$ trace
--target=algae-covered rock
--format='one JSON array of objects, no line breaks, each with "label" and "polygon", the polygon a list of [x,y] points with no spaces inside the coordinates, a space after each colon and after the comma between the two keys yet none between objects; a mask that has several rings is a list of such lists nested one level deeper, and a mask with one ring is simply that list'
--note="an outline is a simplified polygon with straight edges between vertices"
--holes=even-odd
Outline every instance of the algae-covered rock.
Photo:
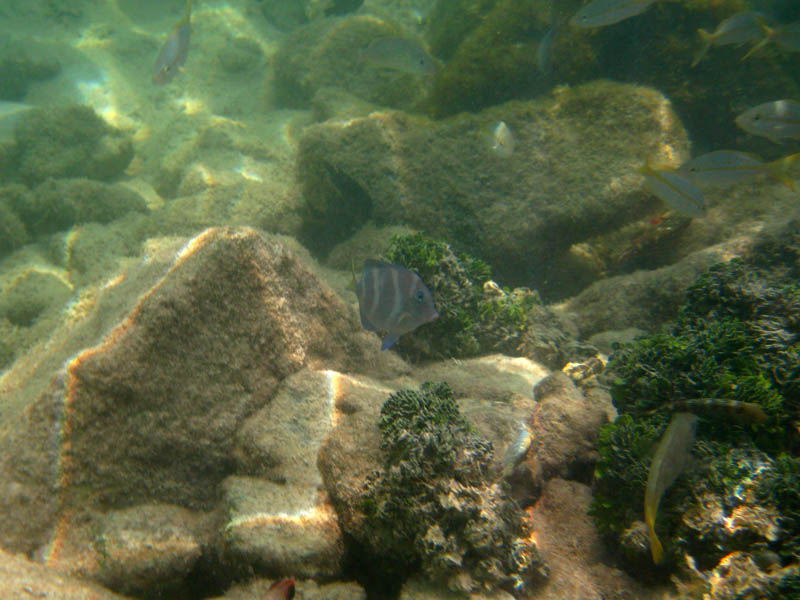
[{"label": "algae-covered rock", "polygon": [[246,37],[236,37],[221,48],[218,54],[218,58],[224,70],[231,74],[239,74],[255,70],[264,60],[264,53],[258,43],[251,39]]},{"label": "algae-covered rock", "polygon": [[44,312],[50,310],[59,310],[72,295],[73,291],[71,286],[55,273],[42,270],[32,269],[24,272],[12,280],[5,286],[0,294],[0,318],[5,318],[12,324],[25,327],[31,325]]},{"label": "algae-covered rock", "polygon": [[9,42],[5,42],[0,48],[0,79],[3,83],[0,87],[0,100],[10,100],[15,101],[22,100],[25,96],[31,83],[52,78],[60,72],[61,66],[58,60],[45,56],[39,51],[31,52],[22,41]]},{"label": "algae-covered rock", "polygon": [[48,178],[71,177],[86,177],[99,180],[112,179],[122,174],[132,160],[134,152],[131,140],[128,135],[109,125],[87,106],[73,105],[73,106],[32,109],[23,116],[15,132],[19,168],[18,177],[27,184],[34,185]]},{"label": "algae-covered rock", "polygon": [[537,65],[537,49],[551,27],[551,2],[539,0],[472,0],[465,2],[440,1],[431,16],[430,36],[434,50],[448,61],[435,79],[430,95],[424,105],[436,117],[452,115],[465,110],[473,111],[516,98],[529,97],[543,92],[552,85],[550,77]]},{"label": "algae-covered rock", "polygon": [[363,500],[366,523],[364,543],[378,556],[384,557],[388,568],[401,572],[419,562],[427,577],[461,593],[489,591],[495,588],[520,589],[547,572],[534,542],[528,537],[529,529],[524,514],[501,486],[488,482],[486,473],[492,458],[492,445],[474,434],[465,418],[460,413],[448,385],[427,383],[419,391],[403,390],[389,397],[382,408],[380,422],[384,460],[383,469],[375,475]]},{"label": "algae-covered rock", "polygon": [[337,86],[366,101],[397,108],[410,108],[421,96],[425,81],[419,76],[376,68],[360,54],[373,41],[380,38],[402,35],[395,27],[375,17],[358,15],[341,18],[328,18],[315,21],[296,30],[286,39],[274,58],[274,94],[277,105],[289,107],[307,107],[315,93],[322,88]]},{"label": "algae-covered rock", "polygon": [[[305,130],[299,144],[298,172],[308,210],[301,238],[311,250],[323,255],[371,219],[378,225],[405,225],[431,236],[459,244],[459,248],[493,265],[503,282],[533,286],[549,299],[575,290],[567,274],[553,269],[554,257],[566,254],[571,245],[627,222],[656,206],[654,198],[640,189],[642,179],[635,172],[649,158],[671,159],[676,165],[688,156],[688,138],[666,98],[651,89],[602,81],[571,89],[559,89],[550,96],[527,102],[511,102],[476,115],[465,114],[438,122],[394,112],[373,113],[365,117],[313,125]],[[491,123],[504,120],[516,139],[514,154],[506,159],[493,153],[486,131]]]},{"label": "algae-covered rock", "polygon": [[0,189],[0,257],[24,245],[28,241],[29,236],[24,224],[14,210],[9,206],[9,202],[4,198],[5,194]]},{"label": "algae-covered rock", "polygon": [[[794,425],[799,404],[800,376],[796,363],[800,354],[800,288],[797,284],[800,234],[796,224],[790,224],[781,235],[768,237],[757,244],[748,259],[714,265],[690,286],[675,324],[618,349],[609,364],[613,398],[621,417],[601,430],[598,446],[601,457],[596,470],[597,482],[592,511],[599,528],[619,540],[640,519],[652,448],[670,420],[670,403],[705,398],[756,405],[756,410],[736,405],[692,404],[687,408],[698,415],[697,441],[685,472],[662,500],[656,527],[669,556],[668,565],[674,565],[681,552],[690,554],[701,571],[716,568],[731,551],[747,552],[756,564],[764,563],[757,554],[765,550],[780,555],[783,566],[796,565],[800,549],[800,527],[798,433]],[[647,565],[650,557],[631,556],[632,564]],[[765,591],[775,595],[780,584],[773,580]],[[732,577],[727,583],[742,586]],[[623,544],[630,552],[636,545]]]},{"label": "algae-covered rock", "polygon": [[20,196],[15,202],[15,209],[34,235],[42,235],[66,230],[74,225],[91,222],[108,223],[130,212],[147,212],[147,205],[144,199],[135,192],[120,185],[111,185],[84,178],[77,179],[52,179],[36,187],[30,195]]}]

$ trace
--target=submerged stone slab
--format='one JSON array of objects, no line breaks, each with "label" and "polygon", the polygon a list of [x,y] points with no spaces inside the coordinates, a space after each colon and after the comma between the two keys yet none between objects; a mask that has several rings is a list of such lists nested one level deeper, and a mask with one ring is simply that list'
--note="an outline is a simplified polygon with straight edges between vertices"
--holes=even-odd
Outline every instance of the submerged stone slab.
[{"label": "submerged stone slab", "polygon": [[[69,530],[81,526],[81,511],[104,511],[152,503],[167,503],[199,511],[216,507],[222,481],[236,471],[235,434],[248,417],[267,404],[283,379],[307,365],[357,371],[381,363],[377,339],[362,331],[355,314],[281,242],[246,228],[209,229],[184,246],[161,277],[144,289],[130,290],[139,299],[113,323],[112,329],[65,360],[60,351],[71,344],[69,332],[50,341],[51,357],[44,351],[28,375],[51,378],[46,388],[27,384],[23,373],[16,371],[5,384],[14,383],[3,431],[0,479],[2,521],[13,524],[0,532],[0,539],[6,547],[30,552],[43,545],[70,538]],[[124,277],[108,285],[124,285]],[[71,562],[63,552],[57,560]],[[53,365],[50,374],[41,365]]]},{"label": "submerged stone slab", "polygon": [[344,551],[343,541],[334,510],[319,494],[315,488],[288,484],[281,484],[255,478],[235,476],[227,479],[223,487],[223,510],[226,521],[221,531],[223,559],[244,572],[266,572],[320,579],[326,579],[339,574]]},{"label": "submerged stone slab", "polygon": [[[655,198],[641,190],[642,178],[635,172],[648,158],[677,165],[689,155],[687,134],[665,97],[653,89],[605,80],[573,88],[557,88],[551,95],[526,102],[512,102],[475,114],[464,114],[437,122],[392,111],[374,112],[365,117],[327,122],[306,128],[299,144],[298,173],[309,209],[303,243],[324,254],[372,218],[378,224],[406,225],[451,242],[492,263],[500,281],[512,285],[550,280],[551,287],[557,284],[557,273],[548,273],[554,257],[566,252],[570,245],[627,222],[654,206]],[[512,156],[502,157],[492,151],[487,124],[503,120],[516,138]]]}]

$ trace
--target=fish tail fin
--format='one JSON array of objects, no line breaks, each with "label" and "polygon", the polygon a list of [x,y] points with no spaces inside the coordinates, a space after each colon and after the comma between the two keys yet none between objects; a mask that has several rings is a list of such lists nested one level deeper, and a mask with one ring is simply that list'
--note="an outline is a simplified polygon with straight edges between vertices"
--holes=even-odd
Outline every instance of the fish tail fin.
[{"label": "fish tail fin", "polygon": [[759,18],[758,21],[759,25],[764,33],[764,37],[747,52],[741,59],[742,62],[748,58],[753,54],[768,44],[772,39],[775,33],[775,30],[769,27],[763,19]]},{"label": "fish tail fin", "polygon": [[794,181],[791,175],[791,171],[796,163],[800,160],[800,153],[797,153],[778,159],[767,164],[767,169],[771,176],[785,185],[793,191],[797,191]]},{"label": "fish tail fin", "polygon": [[186,10],[183,21],[187,22],[187,24],[190,20],[191,13],[192,7],[192,0],[187,0],[186,5]]},{"label": "fish tail fin", "polygon": [[653,562],[657,565],[661,563],[663,559],[663,547],[655,532],[653,525],[648,525],[648,534]]},{"label": "fish tail fin", "polygon": [[710,48],[712,43],[713,35],[703,29],[698,29],[698,33],[703,43],[703,46],[691,63],[691,67],[694,67],[703,59]]}]

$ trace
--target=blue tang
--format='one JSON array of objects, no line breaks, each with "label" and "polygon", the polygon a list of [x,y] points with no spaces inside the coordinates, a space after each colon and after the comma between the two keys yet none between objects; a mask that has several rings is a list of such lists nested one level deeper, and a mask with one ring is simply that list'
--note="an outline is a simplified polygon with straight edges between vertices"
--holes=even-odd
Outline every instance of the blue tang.
[{"label": "blue tang", "polygon": [[162,48],[153,67],[152,82],[156,85],[163,85],[170,82],[179,72],[185,63],[187,58],[191,33],[190,19],[191,9],[191,0],[187,0],[186,12],[182,20],[175,25],[169,37]]},{"label": "blue tang", "polygon": [[418,275],[412,271],[401,266],[380,261],[367,260],[362,271],[360,280],[354,285],[359,304],[361,324],[367,331],[380,331],[386,334],[382,341],[381,350],[386,350],[396,342],[399,336],[412,331],[423,324],[439,317],[430,291]]}]

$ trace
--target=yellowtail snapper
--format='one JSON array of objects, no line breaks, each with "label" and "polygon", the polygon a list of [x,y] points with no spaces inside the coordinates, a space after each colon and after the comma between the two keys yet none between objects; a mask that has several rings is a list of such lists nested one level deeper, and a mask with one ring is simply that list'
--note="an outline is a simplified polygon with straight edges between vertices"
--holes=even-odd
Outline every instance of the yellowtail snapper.
[{"label": "yellowtail snapper", "polygon": [[380,68],[386,68],[405,73],[417,75],[427,75],[434,72],[437,68],[436,61],[420,44],[400,37],[377,38],[361,51],[361,58],[368,63]]},{"label": "yellowtail snapper", "polygon": [[571,25],[577,27],[599,27],[613,24],[631,17],[641,14],[658,0],[592,0],[578,11],[570,21]]},{"label": "yellowtail snapper", "polygon": [[422,324],[436,319],[439,315],[435,308],[431,292],[417,274],[402,266],[374,260],[366,260],[360,279],[354,286],[358,300],[361,323],[365,330],[385,333],[380,350],[386,350],[396,342],[399,336],[412,331]]},{"label": "yellowtail snapper", "polygon": [[735,122],[739,127],[748,133],[767,138],[779,144],[783,138],[800,138],[800,102],[792,100],[778,100],[761,104],[744,112],[735,118]]},{"label": "yellowtail snapper", "polygon": [[190,20],[192,0],[187,0],[185,16],[174,26],[170,35],[158,55],[152,71],[152,82],[156,85],[163,85],[170,82],[179,73],[186,61],[188,53],[191,31]]},{"label": "yellowtail snapper", "polygon": [[760,25],[763,32],[763,37],[760,42],[753,47],[741,60],[745,60],[760,49],[771,42],[776,44],[782,49],[789,52],[800,52],[800,21],[771,28],[767,23],[761,20]]},{"label": "yellowtail snapper", "polygon": [[648,533],[652,558],[655,564],[660,564],[663,558],[663,548],[655,532],[655,523],[658,506],[663,495],[685,468],[690,452],[695,440],[697,417],[691,413],[679,412],[674,415],[669,425],[656,446],[656,450],[649,469],[645,493],[644,512]]},{"label": "yellowtail snapper", "polygon": [[645,178],[645,186],[673,210],[690,217],[703,217],[707,213],[703,193],[683,175],[671,169],[658,169],[651,167],[649,164],[637,171]]},{"label": "yellowtail snapper", "polygon": [[796,161],[800,160],[800,154],[795,154],[765,163],[756,155],[737,151],[721,150],[705,154],[689,160],[678,169],[678,173],[696,185],[728,185],[767,173],[793,190],[796,189],[789,172]]},{"label": "yellowtail snapper", "polygon": [[766,21],[764,15],[756,11],[745,11],[734,15],[722,21],[711,34],[703,29],[697,30],[704,45],[691,64],[692,68],[699,63],[712,46],[720,46],[734,44],[741,45],[745,43],[757,41],[762,37],[763,33],[761,24]]}]

